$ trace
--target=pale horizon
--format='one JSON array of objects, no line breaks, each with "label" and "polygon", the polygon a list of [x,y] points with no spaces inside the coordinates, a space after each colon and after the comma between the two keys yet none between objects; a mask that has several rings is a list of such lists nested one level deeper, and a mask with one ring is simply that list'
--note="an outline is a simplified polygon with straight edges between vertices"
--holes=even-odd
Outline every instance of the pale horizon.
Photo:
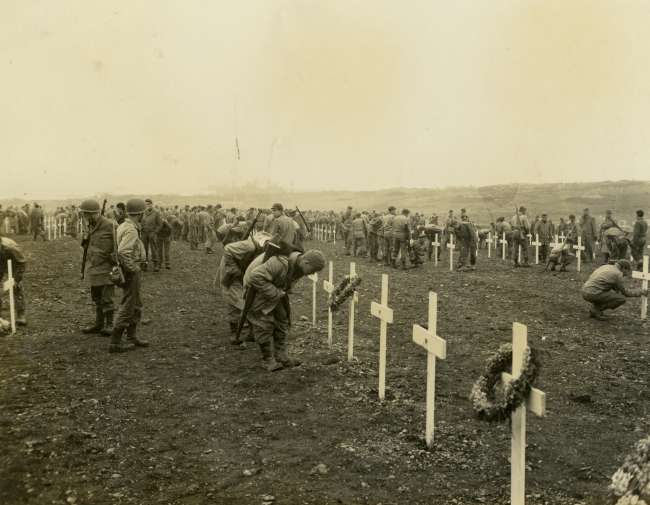
[{"label": "pale horizon", "polygon": [[295,0],[202,3],[195,1],[175,3],[117,1],[105,4],[68,0],[51,4],[27,0],[5,2],[0,24],[0,63],[4,91],[0,98],[0,146],[3,180],[0,193],[3,197],[114,194],[198,194],[251,181],[266,182],[294,191],[344,190],[367,191],[399,187],[436,188],[525,183],[567,183],[612,180],[646,180],[650,146],[650,66],[650,3],[638,1],[515,2],[511,1],[449,3],[417,1],[406,3],[331,0],[325,3],[306,3]]}]

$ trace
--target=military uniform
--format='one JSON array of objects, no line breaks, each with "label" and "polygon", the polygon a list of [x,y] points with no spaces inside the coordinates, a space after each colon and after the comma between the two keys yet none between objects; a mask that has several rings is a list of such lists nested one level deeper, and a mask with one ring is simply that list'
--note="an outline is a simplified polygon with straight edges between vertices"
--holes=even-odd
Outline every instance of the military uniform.
[{"label": "military uniform", "polygon": [[476,262],[476,245],[477,239],[476,230],[473,224],[469,221],[463,220],[458,226],[456,235],[460,248],[460,252],[457,267],[458,271],[469,266],[470,269],[474,269]]},{"label": "military uniform", "polygon": [[383,249],[383,258],[385,266],[391,266],[393,263],[392,257],[393,235],[393,224],[395,215],[389,212],[389,213],[384,215],[382,219]]},{"label": "military uniform", "polygon": [[96,223],[88,231],[88,248],[87,265],[85,276],[90,282],[91,297],[95,306],[96,318],[95,325],[84,330],[84,333],[101,333],[110,336],[113,322],[114,310],[113,298],[114,294],[114,286],[109,275],[115,263],[114,256],[116,249],[114,241],[114,222],[98,214]]},{"label": "military uniform", "polygon": [[403,269],[407,269],[407,261],[410,237],[409,219],[407,215],[401,214],[394,217],[392,224],[392,234],[393,238],[392,249],[392,264],[395,268],[398,259],[399,258]]},{"label": "military uniform", "polygon": [[637,265],[642,265],[646,247],[646,239],[648,227],[647,222],[641,217],[637,217],[634,225],[631,246],[632,257]]},{"label": "military uniform", "polygon": [[145,271],[150,262],[153,263],[154,271],[158,271],[160,267],[160,262],[158,240],[158,234],[162,225],[162,219],[158,210],[151,208],[146,210],[143,216],[141,225],[142,235],[142,242],[144,246],[146,259],[144,265]]},{"label": "military uniform", "polygon": [[353,244],[352,248],[352,252],[353,256],[365,256],[366,252],[366,241],[367,231],[366,224],[363,218],[358,217],[353,220],[352,225]]},{"label": "military uniform", "polygon": [[515,268],[519,266],[519,249],[521,246],[521,266],[529,266],[528,259],[528,242],[527,235],[530,231],[530,224],[526,213],[520,214],[519,213],[512,217],[510,224],[512,227],[512,256]]}]

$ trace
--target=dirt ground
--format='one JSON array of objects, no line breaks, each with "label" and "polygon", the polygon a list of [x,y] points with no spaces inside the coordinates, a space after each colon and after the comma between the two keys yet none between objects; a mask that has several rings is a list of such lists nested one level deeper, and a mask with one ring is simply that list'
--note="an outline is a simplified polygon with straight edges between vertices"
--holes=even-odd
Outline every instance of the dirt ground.
[{"label": "dirt ground", "polygon": [[[467,396],[488,355],[510,339],[513,320],[528,325],[529,342],[540,351],[543,368],[536,386],[547,393],[547,418],[528,417],[527,504],[606,504],[609,478],[636,441],[650,432],[649,402],[648,327],[639,320],[639,300],[632,300],[607,323],[589,319],[578,289],[590,271],[550,274],[538,268],[516,270],[482,251],[476,273],[450,273],[445,264],[404,272],[390,271],[389,304],[396,313],[388,338],[387,399],[381,404],[377,399],[379,322],[370,316],[370,302],[379,299],[382,265],[358,258],[357,271],[361,275],[354,362],[346,362],[347,309],[335,316],[335,347],[327,348],[325,292],[318,283],[318,328],[311,328],[311,281],[303,280],[294,291],[291,351],[305,362],[298,368],[271,373],[261,370],[258,349],[235,350],[229,345],[225,312],[211,284],[220,256],[190,251],[185,244],[174,244],[172,271],[144,274],[145,324],[141,331],[152,347],[121,355],[108,355],[108,338],[80,335],[79,328],[92,320],[89,290],[79,279],[79,243],[68,239],[48,243],[21,241],[29,260],[25,284],[29,305],[29,327],[0,340],[0,504],[37,504],[369,504],[504,504],[509,502],[509,426],[475,420]],[[447,360],[437,362],[435,449],[426,451],[424,436],[426,354],[411,339],[412,324],[426,324],[428,290],[439,295],[438,333],[447,340]],[[319,244],[333,264],[337,283],[350,267],[339,242],[337,251],[329,244]]]}]

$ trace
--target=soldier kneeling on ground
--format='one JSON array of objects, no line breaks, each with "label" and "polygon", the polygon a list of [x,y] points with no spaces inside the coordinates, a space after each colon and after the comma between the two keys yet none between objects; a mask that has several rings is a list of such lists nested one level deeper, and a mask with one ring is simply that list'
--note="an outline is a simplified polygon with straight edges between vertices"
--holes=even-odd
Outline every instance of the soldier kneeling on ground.
[{"label": "soldier kneeling on ground", "polygon": [[548,270],[555,271],[558,264],[560,265],[560,272],[567,272],[567,267],[572,261],[575,256],[572,251],[572,247],[570,242],[566,242],[555,246],[550,252],[546,266]]},{"label": "soldier kneeling on ground", "polygon": [[639,289],[631,289],[625,286],[624,281],[624,277],[630,277],[632,270],[631,264],[628,260],[622,259],[617,261],[614,265],[604,265],[596,269],[584,284],[581,291],[583,299],[592,304],[590,310],[590,317],[600,320],[605,320],[608,318],[602,312],[607,309],[613,310],[626,303],[626,297],[634,297],[647,296],[648,291]]}]

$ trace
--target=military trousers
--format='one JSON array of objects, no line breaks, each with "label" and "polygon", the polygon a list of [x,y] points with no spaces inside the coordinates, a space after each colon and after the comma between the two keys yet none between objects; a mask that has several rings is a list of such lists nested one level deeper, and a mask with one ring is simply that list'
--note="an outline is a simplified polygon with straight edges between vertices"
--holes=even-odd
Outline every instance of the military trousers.
[{"label": "military trousers", "polygon": [[142,304],[140,292],[141,284],[141,271],[136,272],[125,272],[125,283],[122,287],[122,295],[114,323],[114,327],[119,328],[126,328],[134,324],[139,323],[142,315]]}]

